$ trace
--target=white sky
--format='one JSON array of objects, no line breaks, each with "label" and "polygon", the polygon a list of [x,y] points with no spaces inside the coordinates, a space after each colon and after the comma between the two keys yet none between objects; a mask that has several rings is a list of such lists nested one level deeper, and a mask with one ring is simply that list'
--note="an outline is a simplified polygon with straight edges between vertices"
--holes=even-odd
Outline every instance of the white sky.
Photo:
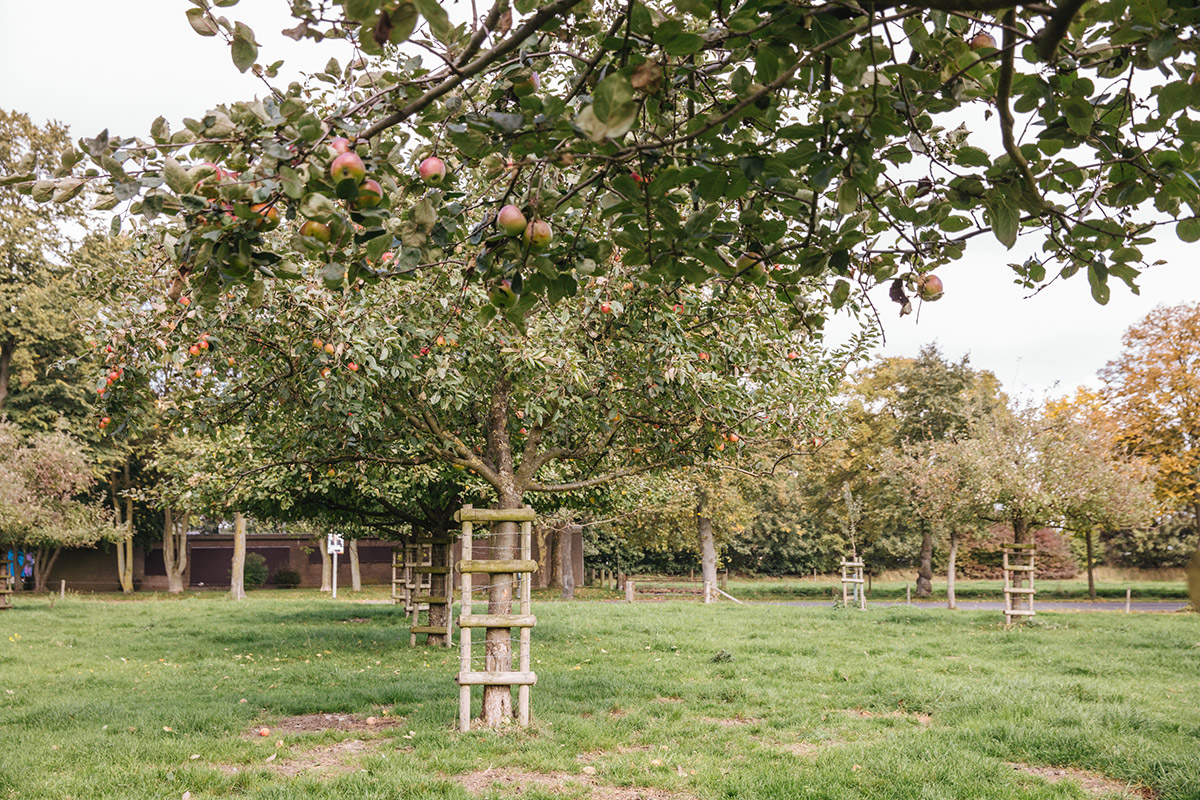
[{"label": "white sky", "polygon": [[[197,117],[214,105],[263,93],[264,87],[254,76],[238,74],[222,39],[196,36],[185,19],[186,0],[58,0],[52,4],[0,0],[0,107],[28,113],[39,123],[54,119],[69,125],[74,136],[93,136],[105,128],[118,135],[146,135],[154,118],[161,114],[176,128],[183,116]],[[1144,249],[1149,261],[1164,259],[1168,264],[1150,269],[1140,280],[1141,296],[1134,296],[1118,281],[1112,281],[1112,300],[1103,308],[1092,302],[1084,274],[1054,285],[1033,298],[1013,283],[1007,264],[1024,256],[1007,252],[993,238],[978,236],[962,261],[940,272],[947,295],[935,304],[927,304],[915,315],[899,319],[883,288],[874,294],[888,333],[883,355],[915,355],[922,345],[934,340],[951,359],[969,353],[973,366],[994,372],[1008,391],[1018,394],[1064,393],[1081,384],[1096,384],[1096,371],[1117,354],[1122,332],[1156,306],[1200,299],[1200,249],[1178,242],[1171,230],[1161,230],[1159,246]],[[345,62],[348,50],[342,42],[296,43],[278,33],[292,24],[285,0],[245,0],[220,12],[251,25],[260,43],[260,64],[285,59],[284,78],[294,77],[297,70],[318,71],[332,55]]]}]

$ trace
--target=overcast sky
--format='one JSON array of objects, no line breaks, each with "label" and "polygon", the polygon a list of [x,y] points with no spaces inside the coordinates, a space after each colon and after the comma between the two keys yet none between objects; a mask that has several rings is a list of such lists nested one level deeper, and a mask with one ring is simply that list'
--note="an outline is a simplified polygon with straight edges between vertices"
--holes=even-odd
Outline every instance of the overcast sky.
[{"label": "overcast sky", "polygon": [[[52,119],[68,124],[75,136],[93,136],[107,127],[113,134],[145,136],[153,119],[161,114],[176,127],[184,116],[196,117],[215,104],[262,94],[264,86],[255,78],[237,73],[223,40],[195,35],[185,19],[186,0],[58,0],[52,4],[0,0],[0,107],[28,113],[39,123]],[[968,353],[974,367],[993,371],[1010,392],[1022,395],[1062,394],[1081,384],[1096,384],[1096,371],[1117,354],[1122,332],[1156,306],[1200,299],[1200,249],[1180,243],[1170,229],[1160,230],[1160,245],[1144,249],[1149,261],[1164,259],[1168,264],[1152,268],[1140,279],[1141,296],[1134,296],[1114,279],[1111,300],[1104,308],[1093,303],[1083,274],[1052,286],[1035,297],[1014,284],[1006,263],[1023,260],[1022,245],[1009,253],[991,237],[977,237],[962,261],[940,271],[947,292],[944,298],[901,320],[882,289],[874,297],[884,320],[887,339],[883,355],[915,355],[922,345],[934,341],[953,359]],[[294,77],[299,70],[318,71],[332,55],[346,61],[344,43],[295,43],[278,33],[291,25],[286,0],[246,0],[222,13],[251,25],[261,45],[259,63],[285,59],[284,77]]]}]

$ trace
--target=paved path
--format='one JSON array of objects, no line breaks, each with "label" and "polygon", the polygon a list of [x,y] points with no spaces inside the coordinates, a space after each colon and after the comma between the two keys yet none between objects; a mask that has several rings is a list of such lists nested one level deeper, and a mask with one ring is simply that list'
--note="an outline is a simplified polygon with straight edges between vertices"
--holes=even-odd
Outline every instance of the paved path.
[{"label": "paved path", "polygon": [[[1095,611],[1124,612],[1126,603],[1122,600],[1108,602],[1074,601],[1035,601],[1035,609],[1041,611]],[[1142,612],[1176,612],[1187,607],[1189,603],[1174,601],[1170,602],[1156,601],[1132,601],[1130,610]],[[946,610],[945,602],[916,602],[909,604],[902,601],[867,601],[868,608],[877,606],[882,607],[909,606],[913,608]],[[969,601],[961,600],[956,604],[960,610],[1004,610],[1004,601]],[[750,604],[763,604],[808,607],[830,607],[834,605],[829,601],[746,601]]]}]

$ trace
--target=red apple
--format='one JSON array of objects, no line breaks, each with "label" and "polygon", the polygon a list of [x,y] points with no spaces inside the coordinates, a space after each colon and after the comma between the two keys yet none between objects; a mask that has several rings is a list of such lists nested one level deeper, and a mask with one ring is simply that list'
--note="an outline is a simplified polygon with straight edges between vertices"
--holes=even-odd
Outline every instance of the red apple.
[{"label": "red apple", "polygon": [[699,360],[706,362],[710,361],[710,355],[706,352],[700,352],[698,355]]},{"label": "red apple", "polygon": [[509,204],[502,207],[497,216],[497,224],[504,233],[510,236],[515,236],[519,235],[525,231],[528,223],[520,208],[513,204]]},{"label": "red apple", "polygon": [[210,345],[206,339],[202,339],[198,344],[201,350],[205,350],[209,349]]},{"label": "red apple", "polygon": [[195,344],[189,347],[189,353],[193,356],[197,356],[200,354],[200,350],[199,346]]},{"label": "red apple", "polygon": [[335,158],[330,168],[330,174],[334,181],[339,183],[344,180],[351,180],[358,184],[362,183],[366,174],[365,166],[361,158],[353,152],[346,152]]},{"label": "red apple", "polygon": [[524,235],[524,239],[531,249],[536,250],[542,250],[549,244],[552,238],[552,231],[549,225],[544,221],[539,219],[533,222],[525,228]]},{"label": "red apple", "polygon": [[279,226],[280,218],[279,212],[273,203],[259,203],[251,206],[251,210],[259,216],[254,222],[254,228],[261,230],[272,230]]},{"label": "red apple", "polygon": [[505,308],[510,307],[515,304],[517,300],[517,296],[512,287],[511,281],[507,279],[500,279],[490,288],[488,293],[489,299],[494,305],[500,308]]},{"label": "red apple", "polygon": [[330,343],[326,343],[323,348],[325,353],[332,355],[335,353],[335,347]]},{"label": "red apple", "polygon": [[980,51],[986,49],[997,49],[997,42],[993,36],[985,32],[980,32],[973,37],[969,42],[970,49],[974,51]]},{"label": "red apple", "polygon": [[932,302],[938,300],[943,296],[944,288],[941,279],[932,274],[921,276],[918,280],[918,293],[923,301]]},{"label": "red apple", "polygon": [[790,351],[787,355],[787,360],[796,360],[800,358],[800,355],[795,351]]},{"label": "red apple", "polygon": [[612,313],[612,309],[611,304],[607,302],[603,302],[599,306],[601,313],[608,314]]},{"label": "red apple", "polygon": [[364,208],[373,208],[378,206],[382,202],[383,196],[383,188],[375,179],[368,179],[363,182],[359,188],[357,200],[357,205]]},{"label": "red apple", "polygon": [[350,362],[346,365],[348,369],[353,372],[357,372],[359,368],[355,362]]},{"label": "red apple", "polygon": [[419,176],[424,183],[431,185],[438,185],[444,180],[446,173],[446,168],[444,162],[439,158],[434,155],[423,160],[419,166]]},{"label": "red apple", "polygon": [[352,144],[349,139],[342,137],[336,137],[329,142],[329,146],[338,154],[341,155],[351,151],[352,149]]}]

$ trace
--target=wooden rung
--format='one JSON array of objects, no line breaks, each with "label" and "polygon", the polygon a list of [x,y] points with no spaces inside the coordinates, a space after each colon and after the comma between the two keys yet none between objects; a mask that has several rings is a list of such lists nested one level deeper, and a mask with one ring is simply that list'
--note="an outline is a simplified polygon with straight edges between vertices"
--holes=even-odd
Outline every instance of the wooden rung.
[{"label": "wooden rung", "polygon": [[458,562],[456,569],[461,573],[490,573],[494,574],[511,573],[532,573],[536,571],[538,566],[536,560],[501,559],[503,560],[463,560]]},{"label": "wooden rung", "polygon": [[1011,609],[1004,612],[1006,616],[1033,616],[1036,612],[1032,610],[1025,610]]},{"label": "wooden rung", "polygon": [[415,544],[423,545],[430,544],[453,544],[453,539],[449,537],[419,537],[412,540]]},{"label": "wooden rung", "polygon": [[865,579],[855,578],[850,578],[846,577],[841,579],[841,583],[854,583],[861,584],[865,583]]},{"label": "wooden rung", "polygon": [[425,604],[444,605],[452,602],[452,598],[447,596],[439,596],[427,594],[413,595],[410,601],[417,604]]},{"label": "wooden rung", "polygon": [[864,567],[865,563],[861,561],[842,561],[840,566],[851,567]]},{"label": "wooden rung", "polygon": [[458,623],[461,628],[519,628],[536,626],[536,617],[532,615],[476,614],[465,614],[460,616]]},{"label": "wooden rung", "polygon": [[448,626],[410,626],[410,634],[427,634],[448,635],[450,634],[450,630]]},{"label": "wooden rung", "polygon": [[1035,593],[1037,589],[1031,588],[1005,587],[1003,591],[1007,594],[1027,594],[1031,595]]},{"label": "wooden rung", "polygon": [[423,565],[415,567],[415,571],[422,574],[449,574],[450,570],[450,567],[442,566],[432,566]]},{"label": "wooden rung", "polygon": [[511,509],[507,510],[489,509],[462,509],[454,514],[455,522],[503,522],[507,521],[518,522],[536,520],[536,512],[532,509]]},{"label": "wooden rung", "polygon": [[1008,565],[1004,568],[1009,571],[1013,571],[1030,572],[1035,571],[1035,566],[1027,565]]},{"label": "wooden rung", "polygon": [[460,673],[456,678],[456,682],[460,685],[536,685],[537,678],[535,672],[472,672]]},{"label": "wooden rung", "polygon": [[1003,545],[1003,549],[1008,550],[1028,551],[1036,549],[1037,545],[1033,543],[1007,543]]}]

